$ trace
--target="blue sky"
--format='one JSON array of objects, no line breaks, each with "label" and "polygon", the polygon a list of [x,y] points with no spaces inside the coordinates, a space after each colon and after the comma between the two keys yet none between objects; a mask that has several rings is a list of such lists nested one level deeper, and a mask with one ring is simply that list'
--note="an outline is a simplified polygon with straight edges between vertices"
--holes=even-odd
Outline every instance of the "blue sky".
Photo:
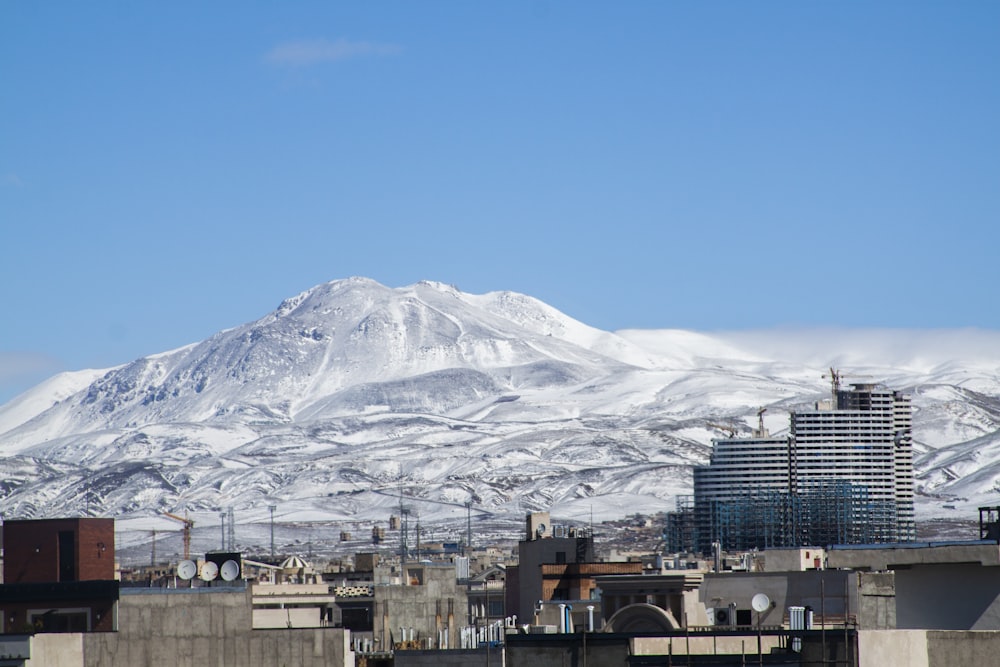
[{"label": "blue sky", "polygon": [[5,314],[0,332],[0,402],[59,370],[110,366],[195,341],[268,313],[284,298],[327,280],[362,274],[394,287],[430,278],[470,291],[514,290],[530,294],[598,328],[754,329],[776,327],[999,328],[997,251],[1000,241],[1000,2],[710,2],[58,3],[0,3],[0,294]]}]

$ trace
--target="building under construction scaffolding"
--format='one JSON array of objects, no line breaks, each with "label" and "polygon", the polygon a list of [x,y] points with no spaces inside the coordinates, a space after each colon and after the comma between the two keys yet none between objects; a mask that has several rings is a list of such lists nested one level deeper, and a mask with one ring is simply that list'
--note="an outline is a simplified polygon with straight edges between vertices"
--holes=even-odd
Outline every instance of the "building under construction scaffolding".
[{"label": "building under construction scaffolding", "polygon": [[713,500],[697,503],[689,496],[678,498],[678,510],[667,515],[666,538],[669,551],[694,551],[709,554],[713,543],[718,542],[723,550],[734,551],[814,545],[851,544],[894,542],[898,533],[895,502],[873,500],[866,487],[841,481],[816,484],[808,490],[797,492],[749,489],[741,496],[725,500]]},{"label": "building under construction scaffolding", "polygon": [[914,540],[912,467],[911,410],[908,397],[874,384],[858,384],[841,391],[838,376],[833,370],[834,384],[832,398],[817,404],[815,410],[791,413],[789,437],[770,437],[762,422],[751,438],[715,439],[710,464],[694,468],[694,498],[679,498],[677,511],[668,515],[666,537],[672,551],[710,552],[715,541],[725,550],[843,544],[902,542]]}]

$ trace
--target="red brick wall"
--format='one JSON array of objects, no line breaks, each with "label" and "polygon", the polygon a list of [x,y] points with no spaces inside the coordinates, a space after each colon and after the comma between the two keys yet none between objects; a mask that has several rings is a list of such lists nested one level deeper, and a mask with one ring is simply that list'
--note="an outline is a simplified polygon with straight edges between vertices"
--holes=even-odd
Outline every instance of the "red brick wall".
[{"label": "red brick wall", "polygon": [[115,540],[114,519],[79,519],[79,531],[77,535],[77,571],[79,580],[114,580]]},{"label": "red brick wall", "polygon": [[27,520],[4,521],[4,584],[59,582],[59,533],[65,531],[73,532],[75,537],[75,564],[76,580],[114,580],[114,562],[115,548],[113,519],[82,518],[77,519]]},{"label": "red brick wall", "polygon": [[565,589],[569,599],[589,599],[592,591],[596,588],[595,576],[613,574],[642,574],[642,564],[638,562],[610,562],[608,563],[591,563],[545,564],[541,565],[543,581],[542,586],[542,599],[551,600],[557,588]]}]

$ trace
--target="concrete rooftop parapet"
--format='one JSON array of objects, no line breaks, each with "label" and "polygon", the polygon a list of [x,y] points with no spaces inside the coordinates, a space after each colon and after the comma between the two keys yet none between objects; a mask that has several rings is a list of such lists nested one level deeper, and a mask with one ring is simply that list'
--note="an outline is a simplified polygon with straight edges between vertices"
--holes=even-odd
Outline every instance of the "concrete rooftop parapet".
[{"label": "concrete rooftop parapet", "polygon": [[977,563],[983,566],[1000,566],[1000,545],[994,541],[976,541],[956,542],[907,543],[886,545],[836,545],[829,547],[827,551],[828,567],[832,569],[848,569],[881,571],[916,565],[939,564]]}]

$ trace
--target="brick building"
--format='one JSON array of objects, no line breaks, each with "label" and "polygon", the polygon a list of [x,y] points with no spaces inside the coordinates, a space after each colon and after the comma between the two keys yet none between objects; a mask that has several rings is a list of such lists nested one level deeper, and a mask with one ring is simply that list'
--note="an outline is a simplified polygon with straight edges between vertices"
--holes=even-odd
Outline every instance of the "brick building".
[{"label": "brick building", "polygon": [[8,520],[3,523],[4,546],[3,583],[0,587],[0,607],[4,633],[30,631],[109,631],[114,629],[116,607],[119,596],[118,583],[115,579],[115,539],[113,519],[87,518],[69,518],[44,520]]},{"label": "brick building", "polygon": [[[518,618],[528,623],[533,617],[539,602],[590,601],[594,598],[595,576],[613,574],[642,574],[641,562],[596,562],[593,539],[589,530],[550,524],[548,512],[535,512],[526,516],[526,538],[518,543],[519,565],[507,567],[506,605],[508,613],[515,612]],[[584,606],[578,605],[575,614],[582,615]],[[599,606],[599,600],[593,600],[592,604]]]}]

